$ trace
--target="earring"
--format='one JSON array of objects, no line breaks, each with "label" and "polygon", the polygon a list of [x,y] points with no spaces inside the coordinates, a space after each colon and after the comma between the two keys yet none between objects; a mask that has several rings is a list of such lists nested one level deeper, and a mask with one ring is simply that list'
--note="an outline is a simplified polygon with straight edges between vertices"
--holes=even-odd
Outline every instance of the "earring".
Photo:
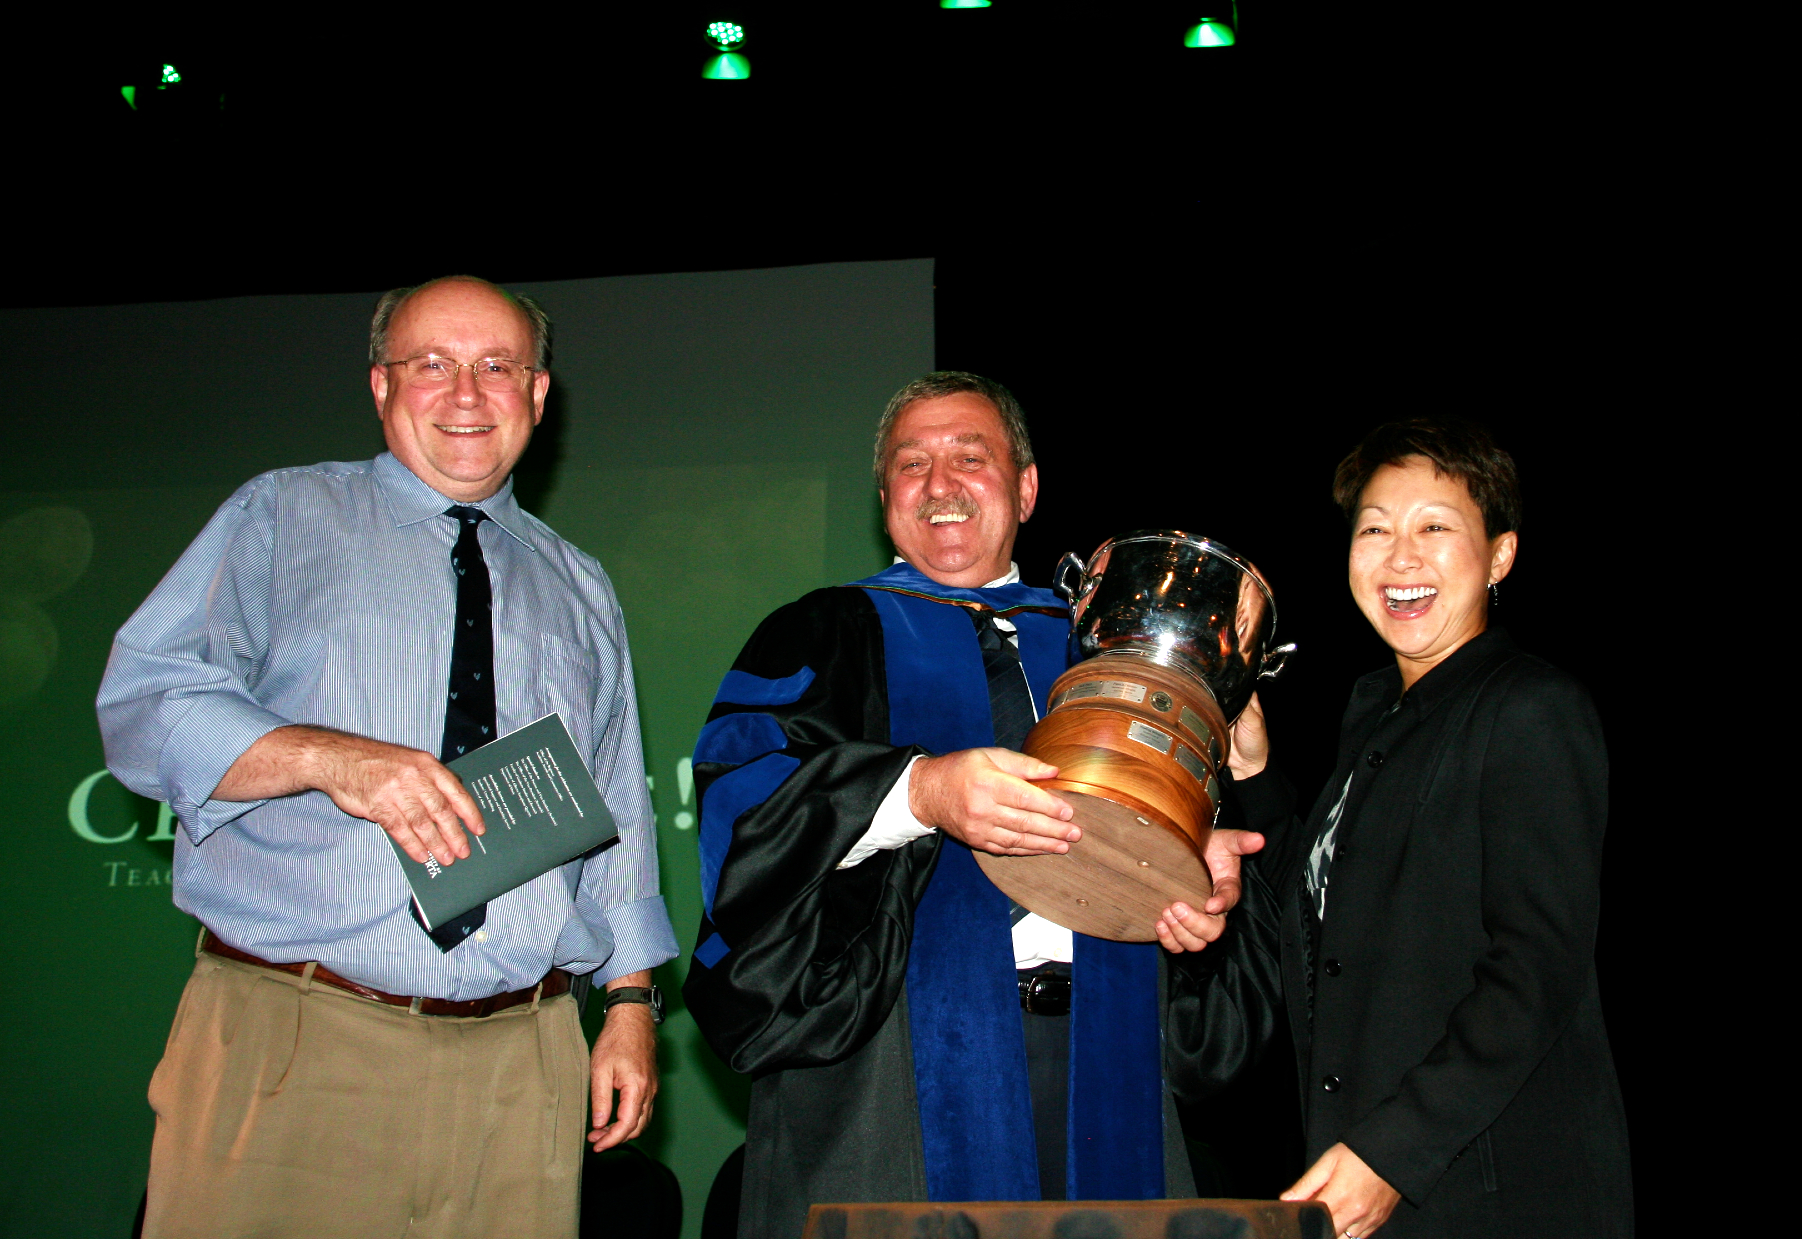
[{"label": "earring", "polygon": [[1489,596],[1489,601],[1492,606],[1499,606],[1499,583],[1495,582],[1491,582],[1488,586]]}]

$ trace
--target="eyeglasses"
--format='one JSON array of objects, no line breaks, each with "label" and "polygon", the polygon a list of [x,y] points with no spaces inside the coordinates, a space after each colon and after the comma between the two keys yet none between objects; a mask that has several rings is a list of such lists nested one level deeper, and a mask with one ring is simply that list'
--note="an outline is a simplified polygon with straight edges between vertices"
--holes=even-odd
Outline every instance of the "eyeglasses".
[{"label": "eyeglasses", "polygon": [[485,388],[499,390],[517,390],[539,368],[511,358],[491,357],[467,363],[461,363],[452,358],[429,353],[385,364],[400,367],[409,385],[421,388],[432,388],[453,385],[463,367],[471,368],[476,383]]}]

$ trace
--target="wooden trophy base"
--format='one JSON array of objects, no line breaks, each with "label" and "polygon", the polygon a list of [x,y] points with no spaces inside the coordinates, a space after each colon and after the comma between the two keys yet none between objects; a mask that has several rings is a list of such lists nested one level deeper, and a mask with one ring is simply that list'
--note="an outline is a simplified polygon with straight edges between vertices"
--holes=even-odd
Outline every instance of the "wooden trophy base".
[{"label": "wooden trophy base", "polygon": [[1181,672],[1134,655],[1102,654],[1070,669],[1053,685],[1049,711],[1027,736],[1024,752],[1058,768],[1059,777],[1038,783],[1071,803],[1083,835],[1065,855],[1006,857],[977,853],[978,863],[993,883],[1026,909],[1077,932],[1118,941],[1152,941],[1161,911],[1179,899],[1199,908],[1212,894],[1212,883],[1203,859],[1220,798],[1217,772],[1228,742],[1227,724],[1206,685]]},{"label": "wooden trophy base", "polygon": [[1040,784],[1073,806],[1082,837],[1067,854],[1018,857],[975,853],[979,865],[990,880],[1016,903],[1054,923],[1093,937],[1126,942],[1156,941],[1155,925],[1165,908],[1178,899],[1200,908],[1212,894],[1212,879],[1194,847],[1174,826],[1157,822],[1147,813],[1101,797],[1101,789],[1050,779]]}]

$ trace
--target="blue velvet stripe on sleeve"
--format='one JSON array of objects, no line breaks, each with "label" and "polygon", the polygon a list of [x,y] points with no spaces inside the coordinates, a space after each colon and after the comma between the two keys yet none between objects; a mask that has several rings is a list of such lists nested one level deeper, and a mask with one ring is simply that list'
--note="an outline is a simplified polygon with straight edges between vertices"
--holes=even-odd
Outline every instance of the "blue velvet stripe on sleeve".
[{"label": "blue velvet stripe on sleeve", "polygon": [[[709,919],[712,915],[718,882],[738,818],[768,798],[801,763],[781,753],[787,746],[787,737],[776,717],[762,712],[734,712],[712,720],[702,729],[693,754],[694,763],[739,766],[716,780],[708,790],[702,806],[699,839],[704,908]],[[796,703],[815,679],[814,670],[805,666],[787,677],[769,678],[734,669],[725,675],[714,704],[776,706]],[[730,949],[717,933],[696,950],[696,958],[709,967],[716,964]]]},{"label": "blue velvet stripe on sleeve", "polygon": [[759,711],[724,715],[706,724],[697,741],[692,760],[696,764],[743,765],[769,753],[787,748],[787,738],[781,726],[773,716]]},{"label": "blue velvet stripe on sleeve", "polygon": [[735,704],[753,706],[785,705],[798,701],[816,676],[810,667],[803,666],[797,673],[778,679],[771,679],[736,670],[728,671],[715,698],[715,704]]},{"label": "blue velvet stripe on sleeve", "polygon": [[699,841],[704,906],[707,917],[711,919],[719,877],[732,840],[733,829],[739,817],[768,798],[800,765],[800,760],[782,753],[769,754],[720,777],[709,788],[703,802]]},{"label": "blue velvet stripe on sleeve", "polygon": [[693,958],[705,967],[712,968],[731,951],[719,933],[715,932],[695,949]]}]

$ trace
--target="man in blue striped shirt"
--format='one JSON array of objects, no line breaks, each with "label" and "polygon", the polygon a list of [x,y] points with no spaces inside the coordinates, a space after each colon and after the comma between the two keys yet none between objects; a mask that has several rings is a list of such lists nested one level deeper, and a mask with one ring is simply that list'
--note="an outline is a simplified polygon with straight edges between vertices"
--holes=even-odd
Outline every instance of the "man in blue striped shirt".
[{"label": "man in blue striped shirt", "polygon": [[[544,411],[548,324],[538,307],[479,279],[452,277],[383,297],[371,331],[371,383],[389,451],[374,460],[272,471],[240,487],[118,634],[97,704],[110,770],[133,791],[168,802],[182,823],[174,853],[174,899],[207,929],[149,1097],[157,1118],[145,1235],[574,1235],[585,1104],[593,1090],[592,1145],[604,1149],[643,1132],[657,1086],[651,969],[677,952],[662,900],[623,617],[604,571],[515,503],[509,476]],[[409,915],[409,889],[388,844],[453,865],[482,827],[479,809],[438,756],[457,723],[457,675],[489,676],[483,725],[502,735],[555,710],[566,721],[619,826],[619,843],[494,899],[455,943],[434,941]],[[590,1057],[580,1026],[571,977],[586,975],[609,991],[608,1019]],[[462,613],[489,610],[492,645],[453,637]],[[472,565],[486,572],[492,592],[473,605],[458,580]]]}]

